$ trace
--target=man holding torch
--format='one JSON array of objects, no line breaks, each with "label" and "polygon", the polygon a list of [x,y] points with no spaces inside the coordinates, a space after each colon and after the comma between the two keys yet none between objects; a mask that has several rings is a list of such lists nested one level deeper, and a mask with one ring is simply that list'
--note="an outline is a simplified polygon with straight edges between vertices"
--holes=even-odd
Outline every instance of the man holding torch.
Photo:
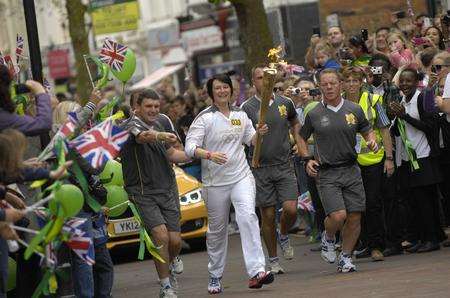
[{"label": "man holding torch", "polygon": [[283,269],[279,264],[277,253],[276,207],[281,205],[282,211],[280,221],[280,229],[278,235],[281,248],[285,259],[293,259],[294,251],[289,242],[288,231],[296,221],[298,192],[294,168],[291,156],[291,145],[289,141],[289,131],[298,143],[300,139],[299,132],[300,127],[294,103],[288,98],[273,94],[273,87],[276,70],[272,67],[268,70],[262,66],[257,66],[252,69],[252,81],[257,94],[244,102],[241,107],[252,121],[254,128],[259,123],[266,123],[270,131],[265,135],[261,145],[261,139],[256,145],[249,148],[248,155],[252,165],[252,171],[256,181],[256,202],[261,211],[262,221],[262,232],[269,256],[269,268],[273,274],[285,273]]}]

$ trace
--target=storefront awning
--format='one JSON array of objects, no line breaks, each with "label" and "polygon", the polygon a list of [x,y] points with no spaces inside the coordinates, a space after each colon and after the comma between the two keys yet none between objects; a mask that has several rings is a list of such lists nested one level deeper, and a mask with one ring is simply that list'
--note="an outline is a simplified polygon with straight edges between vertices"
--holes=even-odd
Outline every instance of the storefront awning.
[{"label": "storefront awning", "polygon": [[130,90],[137,90],[141,89],[148,88],[156,84],[166,77],[170,75],[171,75],[184,67],[185,65],[184,63],[180,63],[175,65],[165,66],[155,71],[143,79],[132,86],[131,86]]}]

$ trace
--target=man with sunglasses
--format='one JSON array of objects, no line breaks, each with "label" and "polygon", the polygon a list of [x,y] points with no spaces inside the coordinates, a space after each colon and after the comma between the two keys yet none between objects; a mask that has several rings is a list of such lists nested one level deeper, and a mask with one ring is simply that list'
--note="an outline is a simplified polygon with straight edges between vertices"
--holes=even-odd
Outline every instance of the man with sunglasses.
[{"label": "man with sunglasses", "polygon": [[[285,259],[293,259],[294,251],[289,241],[288,232],[297,219],[297,202],[298,192],[294,168],[291,156],[291,145],[289,141],[289,129],[298,144],[300,137],[298,133],[300,125],[294,103],[288,98],[275,94],[270,101],[265,121],[269,128],[269,132],[264,137],[260,157],[260,167],[251,169],[256,181],[256,202],[261,211],[262,221],[262,232],[269,255],[269,269],[276,274],[285,272],[279,264],[277,252],[276,213],[276,206],[281,205],[283,209],[280,220],[280,231],[278,238]],[[255,127],[258,122],[261,103],[261,95],[264,87],[263,82],[264,66],[257,66],[252,69],[252,82],[256,90],[256,95],[251,97],[242,104],[241,108],[245,111]],[[251,164],[254,147],[249,147],[248,152],[248,158]]]}]

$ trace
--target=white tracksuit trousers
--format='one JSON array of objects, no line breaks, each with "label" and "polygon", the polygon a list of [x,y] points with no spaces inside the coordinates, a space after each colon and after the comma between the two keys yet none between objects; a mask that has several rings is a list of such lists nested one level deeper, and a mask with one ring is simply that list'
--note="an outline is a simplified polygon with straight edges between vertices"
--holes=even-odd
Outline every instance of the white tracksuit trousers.
[{"label": "white tracksuit trousers", "polygon": [[211,277],[222,277],[226,261],[228,240],[228,232],[227,230],[229,219],[230,204],[233,204],[236,214],[236,220],[239,228],[244,259],[247,272],[249,277],[255,276],[258,272],[265,271],[265,259],[262,247],[258,220],[255,210],[255,182],[251,173],[238,182],[234,184],[223,186],[216,186],[204,187],[203,192],[203,196],[205,200],[208,212],[207,250],[209,257],[208,269]]}]

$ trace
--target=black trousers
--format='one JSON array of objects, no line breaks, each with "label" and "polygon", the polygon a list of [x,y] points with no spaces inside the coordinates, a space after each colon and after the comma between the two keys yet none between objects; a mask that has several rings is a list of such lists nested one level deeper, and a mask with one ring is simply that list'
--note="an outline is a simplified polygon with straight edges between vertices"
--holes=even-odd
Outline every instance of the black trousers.
[{"label": "black trousers", "polygon": [[413,217],[411,221],[411,225],[415,234],[415,238],[423,242],[431,241],[432,242],[442,242],[445,238],[445,234],[441,227],[440,216],[439,209],[440,211],[438,187],[435,183],[434,185],[430,185],[411,188],[407,193],[409,195],[411,202],[411,206]]},{"label": "black trousers", "polygon": [[365,191],[366,201],[366,210],[362,218],[361,231],[360,238],[365,245],[371,250],[376,249],[383,250],[385,246],[385,226],[383,214],[383,195],[382,197],[383,184],[385,180],[385,176],[383,172],[384,168],[384,161],[377,164],[369,166],[360,166],[362,179]]},{"label": "black trousers", "polygon": [[322,233],[325,229],[324,225],[324,221],[326,216],[320,198],[316,185],[316,183],[315,179],[309,176],[307,176],[307,183],[308,189],[311,195],[312,203],[316,212],[315,213],[315,221],[317,229]]},{"label": "black trousers", "polygon": [[444,212],[444,217],[445,222],[443,223],[447,226],[450,226],[450,164],[448,163],[442,163],[440,168],[443,175],[443,181],[440,185],[440,189],[443,197],[442,203]]}]

